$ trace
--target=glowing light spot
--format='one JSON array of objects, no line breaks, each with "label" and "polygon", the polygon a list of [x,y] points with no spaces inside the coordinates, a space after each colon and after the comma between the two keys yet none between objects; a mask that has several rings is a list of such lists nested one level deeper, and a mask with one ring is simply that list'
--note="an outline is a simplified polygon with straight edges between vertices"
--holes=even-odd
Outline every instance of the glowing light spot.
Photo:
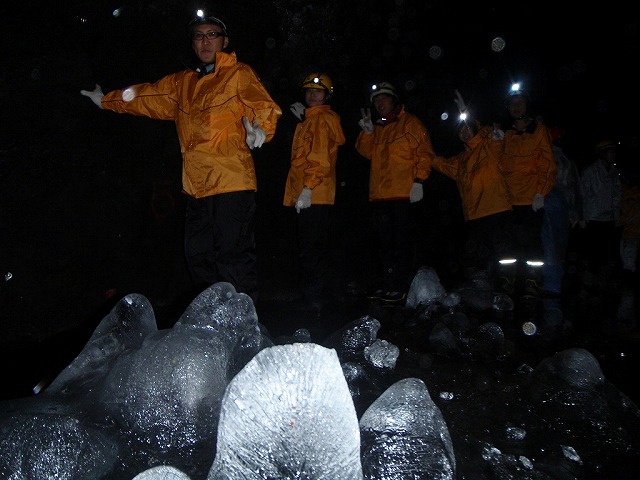
[{"label": "glowing light spot", "polygon": [[118,17],[121,15],[122,11],[122,9],[121,8],[117,8],[113,10],[112,15],[112,16],[117,18]]},{"label": "glowing light spot", "polygon": [[135,93],[133,89],[131,88],[126,88],[122,93],[122,97],[123,101],[128,102],[132,101],[135,97]]},{"label": "glowing light spot", "polygon": [[578,59],[573,62],[572,66],[575,73],[578,74],[585,73],[587,69],[587,66],[585,61],[581,59]]},{"label": "glowing light spot", "polygon": [[390,58],[395,56],[395,49],[392,45],[388,44],[387,44],[382,47],[382,55],[386,58]]},{"label": "glowing light spot", "polygon": [[537,332],[537,327],[533,322],[527,321],[529,322],[524,322],[522,325],[522,330],[524,334],[528,336],[532,336],[536,334]]},{"label": "glowing light spot", "polygon": [[506,44],[505,40],[501,37],[500,38],[499,36],[494,38],[491,42],[491,49],[495,52],[499,52],[503,50],[505,48]]},{"label": "glowing light spot", "polygon": [[446,112],[441,113],[440,117],[442,121],[446,121],[447,120],[449,116],[448,112],[444,111]]}]

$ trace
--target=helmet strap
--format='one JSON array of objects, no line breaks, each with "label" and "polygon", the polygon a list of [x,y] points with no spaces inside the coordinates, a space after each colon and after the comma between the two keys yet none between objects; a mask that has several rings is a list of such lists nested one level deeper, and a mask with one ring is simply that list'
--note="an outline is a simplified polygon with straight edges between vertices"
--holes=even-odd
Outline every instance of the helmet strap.
[{"label": "helmet strap", "polygon": [[383,118],[379,118],[378,122],[384,126],[390,123],[397,121],[398,114],[399,114],[402,109],[402,105],[401,104],[397,104],[394,108],[388,115]]}]

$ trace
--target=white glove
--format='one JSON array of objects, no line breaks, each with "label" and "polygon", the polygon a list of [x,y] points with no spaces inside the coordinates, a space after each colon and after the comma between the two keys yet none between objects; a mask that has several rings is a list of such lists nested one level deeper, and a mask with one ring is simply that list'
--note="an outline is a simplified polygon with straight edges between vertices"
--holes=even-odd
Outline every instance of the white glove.
[{"label": "white glove", "polygon": [[243,116],[243,123],[245,127],[246,131],[246,143],[250,149],[256,148],[260,148],[263,144],[266,138],[266,132],[259,127],[257,119],[252,126],[247,116]]},{"label": "white glove", "polygon": [[411,188],[410,195],[410,203],[415,203],[423,199],[423,185],[419,183],[415,182],[414,182]]},{"label": "white glove", "polygon": [[466,106],[464,101],[459,91],[457,89],[453,91],[455,92],[456,98],[454,98],[454,101],[458,107],[459,112],[461,113],[466,112]]},{"label": "white glove", "polygon": [[297,200],[295,205],[297,213],[300,213],[300,210],[307,208],[311,206],[311,202],[312,190],[307,187],[304,187],[301,192]]},{"label": "white glove", "polygon": [[129,88],[123,90],[122,93],[122,100],[125,102],[129,102],[133,100],[136,96],[136,92],[133,88],[129,87]]},{"label": "white glove", "polygon": [[293,114],[298,120],[302,120],[302,116],[303,117],[305,112],[305,108],[303,104],[301,102],[297,102],[290,105],[290,110]]},{"label": "white glove", "polygon": [[359,121],[358,124],[362,129],[365,133],[370,134],[374,132],[374,127],[371,118],[371,113],[369,107],[366,111],[362,108],[360,108],[362,117]]},{"label": "white glove", "polygon": [[493,127],[492,134],[492,138],[495,140],[504,140],[505,135],[504,131],[500,128],[500,124],[494,122]]},{"label": "white glove", "polygon": [[82,90],[80,91],[81,95],[89,97],[99,108],[103,109],[101,102],[104,95],[100,86],[96,83],[94,91]]},{"label": "white glove", "polygon": [[544,196],[538,193],[537,192],[534,196],[532,203],[532,208],[534,212],[536,212],[544,207]]}]

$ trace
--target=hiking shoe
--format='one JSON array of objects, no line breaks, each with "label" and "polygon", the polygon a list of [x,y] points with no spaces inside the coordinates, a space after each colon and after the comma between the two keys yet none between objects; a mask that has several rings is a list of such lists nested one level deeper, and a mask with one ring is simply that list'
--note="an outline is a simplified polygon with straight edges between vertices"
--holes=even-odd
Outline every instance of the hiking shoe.
[{"label": "hiking shoe", "polygon": [[500,293],[504,293],[510,295],[514,293],[514,284],[512,280],[504,276],[497,279],[497,291]]},{"label": "hiking shoe", "polygon": [[546,299],[557,299],[561,298],[562,294],[561,292],[554,291],[548,290],[544,288],[540,290],[540,297]]},{"label": "hiking shoe", "polygon": [[526,279],[525,282],[524,291],[524,295],[522,296],[528,297],[532,297],[536,298],[540,297],[540,289],[536,283],[535,280],[531,279]]},{"label": "hiking shoe", "polygon": [[366,298],[370,300],[382,300],[386,292],[381,289],[379,289],[367,294]]},{"label": "hiking shoe", "polygon": [[390,304],[398,304],[403,302],[406,300],[407,294],[404,292],[393,291],[389,291],[384,293],[380,299],[384,302]]},{"label": "hiking shoe", "polygon": [[406,292],[390,291],[379,289],[367,295],[367,299],[373,301],[377,301],[382,302],[388,304],[397,304],[405,301],[407,296]]}]

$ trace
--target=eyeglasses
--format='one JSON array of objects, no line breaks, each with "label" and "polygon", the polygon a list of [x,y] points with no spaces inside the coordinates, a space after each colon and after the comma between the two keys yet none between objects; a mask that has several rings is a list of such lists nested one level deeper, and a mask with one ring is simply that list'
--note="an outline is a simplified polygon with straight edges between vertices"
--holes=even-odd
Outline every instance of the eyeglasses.
[{"label": "eyeglasses", "polygon": [[205,37],[209,40],[214,40],[219,37],[223,37],[226,36],[223,32],[209,31],[205,33],[201,32],[194,32],[191,36],[192,40],[197,41],[203,41]]}]

